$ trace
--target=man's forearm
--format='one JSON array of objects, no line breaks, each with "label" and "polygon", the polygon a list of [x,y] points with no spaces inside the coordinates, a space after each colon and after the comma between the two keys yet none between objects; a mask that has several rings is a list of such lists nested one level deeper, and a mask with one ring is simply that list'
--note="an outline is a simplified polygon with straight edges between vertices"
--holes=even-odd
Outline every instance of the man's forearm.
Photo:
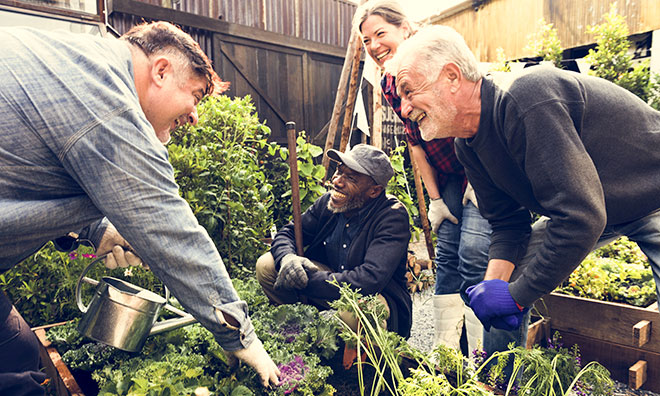
[{"label": "man's forearm", "polygon": [[498,279],[504,280],[508,282],[516,266],[511,262],[507,260],[499,259],[491,259],[489,263],[483,280]]}]

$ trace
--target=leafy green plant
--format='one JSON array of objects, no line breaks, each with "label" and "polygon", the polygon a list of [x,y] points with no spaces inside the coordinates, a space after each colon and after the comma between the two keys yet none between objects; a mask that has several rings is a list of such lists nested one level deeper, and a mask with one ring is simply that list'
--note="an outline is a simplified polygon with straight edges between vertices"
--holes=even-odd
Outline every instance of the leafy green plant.
[{"label": "leafy green plant", "polygon": [[262,387],[255,371],[246,365],[230,367],[223,351],[210,332],[197,324],[174,330],[148,338],[142,350],[137,353],[129,353],[84,339],[77,334],[77,320],[48,330],[47,335],[62,354],[63,361],[75,372],[84,371],[89,373],[100,389],[99,395],[130,395],[134,396],[163,395],[215,394],[229,396],[254,395],[275,396],[332,395],[335,389],[326,383],[326,378],[332,374],[332,369],[322,364],[321,357],[332,355],[337,349],[336,339],[337,331],[334,321],[322,318],[314,307],[299,305],[272,308],[255,279],[235,280],[234,285],[241,298],[248,302],[256,332],[276,364],[287,374],[281,386],[269,390]]},{"label": "leafy green plant", "polygon": [[652,272],[648,260],[636,244],[625,237],[623,237],[589,254],[581,264],[557,290],[562,293],[605,301],[619,302],[644,307],[649,305],[656,300],[656,290]]},{"label": "leafy green plant", "polygon": [[556,67],[560,68],[563,57],[563,52],[557,32],[552,23],[546,23],[544,18],[541,18],[537,23],[537,31],[528,37],[528,43],[524,50],[528,51],[543,59],[541,60],[552,62]]},{"label": "leafy green plant", "polygon": [[[514,350],[515,356],[513,378],[517,372],[522,371],[522,376],[517,394],[534,396],[567,395],[572,394],[602,396],[611,395],[613,390],[613,382],[610,377],[609,371],[596,362],[591,362],[582,369],[581,364],[581,359],[577,345],[569,349],[562,346],[560,334],[556,332],[548,341],[548,345],[544,348],[537,345],[531,349],[526,349],[519,347]],[[508,394],[512,388],[511,384],[507,389]]]},{"label": "leafy green plant", "polygon": [[278,148],[269,145],[267,141],[271,130],[259,121],[249,96],[231,99],[224,95],[206,98],[198,107],[199,120],[196,126],[188,125],[172,132],[172,140],[168,147],[171,162],[174,167],[176,180],[180,187],[180,193],[188,202],[201,225],[205,227],[221,254],[230,273],[234,276],[244,276],[252,270],[257,259],[267,248],[261,241],[266,236],[272,225],[272,214],[273,198],[270,184],[262,168],[258,154],[268,146],[274,153]]},{"label": "leafy green plant", "polygon": [[649,101],[650,83],[650,74],[648,62],[641,62],[633,65],[632,57],[629,53],[630,43],[628,39],[629,31],[624,17],[618,14],[615,3],[610,6],[610,11],[604,15],[605,22],[595,26],[588,26],[587,32],[596,36],[596,49],[590,49],[585,59],[591,64],[590,74],[606,79],[630,91],[645,101]]},{"label": "leafy green plant", "polygon": [[[315,163],[315,159],[319,159],[323,152],[322,148],[308,142],[305,131],[300,131],[296,141],[297,148],[296,149],[299,178],[299,186],[301,206],[301,212],[303,212],[310,206],[322,195],[328,190],[324,187],[325,169],[322,165]],[[291,193],[290,184],[290,171],[287,175],[288,189],[281,197],[291,208],[290,201]],[[283,152],[286,153],[283,158],[288,158],[288,149],[282,148]]]},{"label": "leafy green plant", "polygon": [[496,62],[490,66],[489,70],[492,71],[506,72],[510,72],[511,70],[510,66],[507,61],[505,56],[504,49],[499,46],[496,50]]},{"label": "leafy green plant", "polygon": [[[364,395],[364,387],[361,370],[362,365],[369,364],[377,373],[371,388],[371,395],[378,394],[382,389],[393,395],[494,395],[479,380],[484,379],[503,390],[506,395],[528,395],[532,396],[569,395],[579,391],[588,390],[594,395],[606,395],[611,393],[612,381],[607,370],[594,361],[582,368],[577,347],[569,351],[558,344],[558,338],[554,338],[549,348],[542,349],[538,346],[530,351],[520,347],[503,352],[496,352],[486,360],[483,354],[476,354],[479,359],[469,360],[456,350],[443,345],[437,346],[431,354],[425,354],[413,348],[399,336],[378,325],[385,319],[385,309],[374,296],[364,297],[347,285],[334,281],[340,292],[340,299],[330,304],[338,311],[345,311],[354,314],[360,323],[356,332],[343,322],[341,337],[357,346],[358,358],[365,351],[367,363],[358,359],[359,380]],[[507,385],[497,381],[503,377],[500,373],[511,355],[514,360],[514,373]],[[401,367],[401,355],[407,356],[419,365],[412,368],[410,376],[405,376]],[[522,372],[520,383],[516,384],[517,372]],[[490,366],[492,359],[497,359],[497,364]]]},{"label": "leafy green plant", "polygon": [[[0,285],[5,291],[20,313],[31,326],[37,326],[71,320],[81,315],[76,304],[75,291],[77,281],[84,268],[96,258],[92,248],[85,246],[81,246],[73,252],[58,252],[50,242],[39,251],[8,271],[0,275]],[[150,271],[138,268],[109,270],[101,263],[90,269],[87,276],[97,280],[104,276],[111,276],[126,280],[159,293],[163,292],[163,286]],[[83,303],[89,302],[94,289],[92,286],[85,284],[82,290]]]},{"label": "leafy green plant", "polygon": [[407,149],[407,142],[404,141],[390,152],[390,161],[394,170],[394,175],[390,180],[387,187],[386,192],[398,198],[407,209],[410,216],[410,223],[412,231],[412,238],[415,239],[419,237],[420,229],[414,225],[414,217],[419,216],[418,202],[415,195],[410,193],[408,180],[414,179],[408,175],[413,170],[406,166],[404,154]]}]

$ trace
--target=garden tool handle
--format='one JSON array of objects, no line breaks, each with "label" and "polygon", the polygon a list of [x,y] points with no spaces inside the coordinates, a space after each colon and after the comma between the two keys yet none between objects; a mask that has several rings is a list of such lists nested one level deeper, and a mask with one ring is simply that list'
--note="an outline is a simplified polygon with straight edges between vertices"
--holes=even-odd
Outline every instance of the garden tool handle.
[{"label": "garden tool handle", "polygon": [[304,255],[301,216],[301,207],[299,185],[299,177],[297,163],[297,150],[296,139],[295,122],[290,121],[286,123],[288,149],[289,151],[289,163],[291,174],[291,188],[292,208],[296,249],[296,254],[300,256]]},{"label": "garden tool handle", "polygon": [[[76,301],[78,308],[82,313],[86,313],[88,308],[82,301],[81,291],[83,282],[96,286],[98,285],[99,281],[91,278],[86,277],[86,275],[93,265],[102,260],[106,258],[107,254],[105,254],[98,257],[94,260],[84,269],[80,275],[76,285],[76,289],[75,293]],[[173,312],[178,313],[169,308],[177,309],[169,304],[170,293],[168,288],[164,286],[165,290],[166,308]]]}]

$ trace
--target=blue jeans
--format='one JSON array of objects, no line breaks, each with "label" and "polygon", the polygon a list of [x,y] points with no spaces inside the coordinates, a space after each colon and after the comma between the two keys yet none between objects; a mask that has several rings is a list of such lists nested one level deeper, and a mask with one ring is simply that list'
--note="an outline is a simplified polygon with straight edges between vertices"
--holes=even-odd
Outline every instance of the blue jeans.
[{"label": "blue jeans", "polygon": [[466,206],[462,205],[463,192],[462,188],[463,178],[458,176],[450,176],[440,195],[453,215],[459,220],[459,224],[454,224],[447,220],[442,222],[437,232],[437,239],[435,263],[436,267],[435,295],[461,293],[465,300],[464,289],[483,280],[488,263],[488,252],[490,241],[491,227],[487,220],[482,217],[478,209],[470,201]]},{"label": "blue jeans", "polygon": [[39,342],[37,338],[23,318],[16,310],[4,292],[0,289],[0,394],[4,395],[31,396],[40,396],[45,394],[45,390],[40,384],[46,379],[46,375],[40,371]]}]

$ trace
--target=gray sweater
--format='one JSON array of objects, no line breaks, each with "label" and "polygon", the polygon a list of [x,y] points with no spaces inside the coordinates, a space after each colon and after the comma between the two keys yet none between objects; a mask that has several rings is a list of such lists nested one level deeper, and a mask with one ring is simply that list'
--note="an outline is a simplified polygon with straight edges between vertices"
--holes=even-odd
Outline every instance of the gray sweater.
[{"label": "gray sweater", "polygon": [[628,91],[602,79],[547,67],[534,67],[519,73],[484,77],[481,89],[481,117],[478,131],[472,139],[456,139],[456,151],[476,192],[482,214],[492,224],[493,232],[489,259],[506,259],[518,265],[525,252],[531,228],[531,211],[550,217],[543,245],[532,261],[510,285],[509,290],[518,303],[529,306],[540,297],[550,292],[572,272],[592,249],[606,226],[620,224],[638,219],[660,208],[660,114]]}]

